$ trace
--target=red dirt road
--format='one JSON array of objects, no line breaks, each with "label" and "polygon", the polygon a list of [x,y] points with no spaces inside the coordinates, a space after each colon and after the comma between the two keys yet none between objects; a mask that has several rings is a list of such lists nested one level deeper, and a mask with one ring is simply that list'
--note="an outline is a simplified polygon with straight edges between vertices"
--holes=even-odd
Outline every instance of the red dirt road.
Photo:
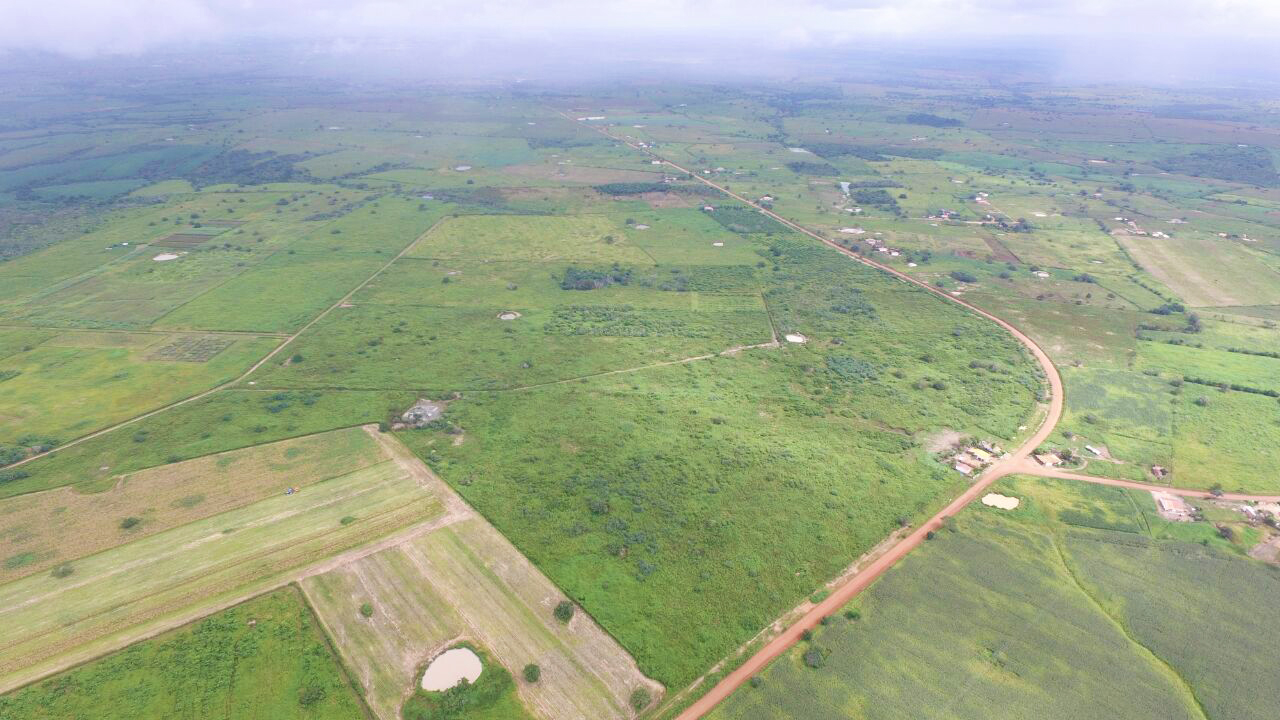
[{"label": "red dirt road", "polygon": [[[698,720],[797,642],[805,631],[817,625],[821,619],[834,613],[920,544],[930,531],[938,530],[945,518],[952,516],[980,495],[996,480],[1010,474],[1025,474],[1147,490],[1159,490],[1189,497],[1211,497],[1210,492],[1158,486],[1128,481],[1082,475],[1043,467],[1028,459],[1031,453],[1051,435],[1061,417],[1063,406],[1063,386],[1057,369],[1044,351],[1025,333],[999,317],[897,270],[855,253],[767,209],[748,199],[637,144],[616,136],[603,127],[587,126],[709,186],[757,210],[789,228],[814,239],[852,259],[885,272],[989,319],[1008,332],[1029,350],[1042,369],[1049,387],[1048,410],[1036,432],[1013,452],[987,468],[968,489],[865,568],[847,578],[824,600],[764,646],[679,715],[676,720]],[[1280,501],[1280,496],[1248,495],[1227,493],[1218,497],[1228,500]],[[571,122],[575,118],[559,113]]]},{"label": "red dirt road", "polygon": [[1011,334],[1028,349],[1042,368],[1049,387],[1048,410],[1037,431],[1009,456],[993,464],[964,492],[884,554],[833,590],[829,596],[767,644],[679,715],[677,720],[698,720],[800,639],[804,631],[814,627],[825,617],[834,613],[925,540],[928,533],[938,529],[946,518],[952,516],[985,491],[993,482],[1021,467],[1031,452],[1047,439],[1060,419],[1063,407],[1063,389],[1059,373],[1045,352],[1027,335],[1007,322],[967,302],[950,295],[895,269],[858,255],[819,235],[782,217],[731,191],[631,143],[627,144],[660,160],[668,165],[741,202],[758,210],[791,229],[817,240],[852,259],[885,272],[989,319]]}]

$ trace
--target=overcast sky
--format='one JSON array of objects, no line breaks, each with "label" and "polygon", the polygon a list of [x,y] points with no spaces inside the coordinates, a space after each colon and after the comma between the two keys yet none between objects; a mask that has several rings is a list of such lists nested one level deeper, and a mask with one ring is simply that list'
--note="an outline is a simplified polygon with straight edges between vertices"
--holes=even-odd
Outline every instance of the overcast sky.
[{"label": "overcast sky", "polygon": [[885,43],[1050,42],[1076,48],[1081,54],[1114,52],[1128,44],[1142,48],[1149,64],[1153,48],[1181,61],[1229,52],[1236,42],[1262,44],[1280,39],[1280,0],[631,0],[227,0],[0,0],[0,50],[42,50],[81,58],[106,53],[135,53],[203,42],[268,38],[313,39],[337,50],[354,47],[374,37],[456,44],[481,43],[489,50],[507,39],[525,47],[566,45],[584,37],[629,47],[730,46],[775,51],[847,49],[852,52],[868,42]]}]

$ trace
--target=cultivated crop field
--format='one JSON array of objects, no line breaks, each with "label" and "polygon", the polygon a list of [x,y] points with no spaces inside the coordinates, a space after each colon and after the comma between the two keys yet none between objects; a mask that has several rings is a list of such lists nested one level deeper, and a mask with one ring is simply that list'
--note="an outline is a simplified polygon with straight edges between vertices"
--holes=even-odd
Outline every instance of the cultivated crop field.
[{"label": "cultivated crop field", "polygon": [[[915,555],[763,673],[757,687],[743,687],[710,718],[779,718],[821,716],[948,718],[1033,715],[1037,717],[1249,717],[1268,705],[1248,666],[1225,658],[1262,657],[1260,644],[1273,641],[1275,633],[1255,610],[1274,606],[1276,572],[1227,549],[1151,537],[1136,496],[1113,488],[1076,487],[1059,481],[1011,478],[1001,481],[994,490],[1023,501],[1013,512],[976,505],[967,509]],[[1214,583],[1203,583],[1206,571],[1214,573]]]},{"label": "cultivated crop field", "polygon": [[[638,687],[650,687],[656,695],[661,688],[644,678],[622,648],[584,615],[565,625],[553,618],[552,609],[564,597],[483,520],[471,517],[303,582],[303,587],[362,686],[367,689],[369,702],[379,717],[394,719],[417,679],[415,671],[440,650],[462,638],[471,638],[490,649],[494,658],[515,674],[528,663],[538,664],[543,674],[537,683],[520,685],[518,694],[539,718],[626,718],[628,697]],[[373,615],[363,618],[358,607],[365,602],[373,603]]]},{"label": "cultivated crop field", "polygon": [[[0,648],[0,682],[10,688],[35,674],[68,662],[90,658],[177,618],[190,617],[277,584],[299,570],[413,524],[439,516],[444,510],[397,462],[386,458],[357,470],[308,485],[289,495],[278,485],[263,499],[148,535],[145,513],[136,525],[119,518],[116,525],[127,542],[65,563],[69,570],[30,575],[0,586],[3,608],[0,617],[14,628]],[[252,475],[259,472],[250,459],[241,468]],[[363,452],[378,457],[378,450],[365,444]],[[139,537],[129,538],[127,530],[140,529]]]},{"label": "cultivated crop field", "polygon": [[284,493],[289,488],[299,488],[357,471],[379,462],[377,450],[369,436],[359,429],[348,429],[228,452],[124,475],[114,475],[100,485],[81,485],[21,495],[0,500],[0,535],[9,540],[0,574],[1,582],[62,566],[71,569],[79,558]]}]

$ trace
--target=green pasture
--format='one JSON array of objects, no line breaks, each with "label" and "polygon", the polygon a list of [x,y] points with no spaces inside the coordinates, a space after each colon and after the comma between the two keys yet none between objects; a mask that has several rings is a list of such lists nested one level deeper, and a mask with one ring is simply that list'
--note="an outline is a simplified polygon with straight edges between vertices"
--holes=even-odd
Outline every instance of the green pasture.
[{"label": "green pasture", "polygon": [[291,586],[261,596],[0,697],[0,714],[13,720],[82,717],[133,719],[160,718],[247,720],[262,717],[348,720],[369,715],[319,626],[296,588]]},{"label": "green pasture", "polygon": [[169,344],[181,340],[183,335],[142,335],[143,345],[132,347],[98,347],[55,344],[54,339],[0,360],[0,372],[17,373],[0,384],[0,442],[12,443],[27,435],[38,435],[66,441],[231,380],[280,342],[273,338],[223,336],[217,340],[227,345],[206,361],[167,361],[153,357]]}]

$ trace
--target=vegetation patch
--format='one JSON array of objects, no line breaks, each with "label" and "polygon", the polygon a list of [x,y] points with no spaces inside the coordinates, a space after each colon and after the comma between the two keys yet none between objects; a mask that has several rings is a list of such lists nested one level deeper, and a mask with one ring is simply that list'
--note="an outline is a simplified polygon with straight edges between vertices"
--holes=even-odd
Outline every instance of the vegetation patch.
[{"label": "vegetation patch", "polygon": [[160,635],[0,697],[0,715],[15,720],[57,717],[89,717],[111,719],[214,717],[238,720],[267,717],[347,720],[366,716],[363,704],[295,587],[291,586],[240,604],[185,627]]},{"label": "vegetation patch", "polygon": [[459,684],[447,690],[435,692],[418,688],[405,702],[401,710],[401,716],[406,720],[524,720],[532,717],[521,704],[516,694],[514,681],[508,671],[490,658],[485,651],[469,643],[463,643],[453,647],[467,649],[479,656],[484,670],[474,685],[463,678]]}]

